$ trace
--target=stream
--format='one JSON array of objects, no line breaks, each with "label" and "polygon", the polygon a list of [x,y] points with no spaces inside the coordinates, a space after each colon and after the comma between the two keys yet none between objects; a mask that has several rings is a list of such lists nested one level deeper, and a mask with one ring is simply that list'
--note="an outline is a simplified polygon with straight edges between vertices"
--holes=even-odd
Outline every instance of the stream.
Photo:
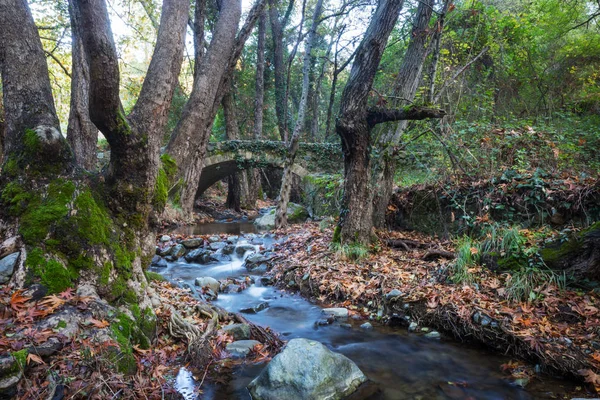
[{"label": "stream", "polygon": [[[323,326],[316,326],[315,322],[322,317],[321,308],[298,295],[282,291],[275,287],[262,285],[261,272],[248,272],[243,265],[248,253],[241,257],[234,252],[231,261],[204,265],[188,263],[183,260],[169,263],[167,268],[152,269],[174,282],[192,285],[197,277],[206,276],[218,279],[251,277],[255,283],[240,293],[228,294],[220,293],[215,303],[231,312],[235,312],[264,303],[269,303],[267,308],[255,314],[243,314],[247,319],[257,324],[270,327],[281,335],[282,339],[305,338],[319,341],[334,351],[341,353],[353,360],[371,381],[375,382],[380,391],[367,399],[537,399],[554,398],[572,388],[572,383],[544,377],[533,379],[525,389],[509,383],[500,366],[511,359],[486,350],[459,344],[449,339],[428,339],[421,335],[407,332],[406,328],[392,328],[378,325],[372,321],[374,329],[370,330],[361,329],[360,325],[366,322],[350,319]],[[251,399],[246,387],[267,364],[247,364],[236,368],[228,385],[217,385],[205,382],[202,387],[202,399]],[[185,234],[217,234],[240,235],[237,245],[248,244],[261,245],[268,250],[275,242],[272,235],[242,234],[254,231],[252,223],[215,223],[183,228],[175,232]],[[196,384],[189,372],[182,368],[176,382],[176,386],[186,399],[194,399],[192,392]]]}]

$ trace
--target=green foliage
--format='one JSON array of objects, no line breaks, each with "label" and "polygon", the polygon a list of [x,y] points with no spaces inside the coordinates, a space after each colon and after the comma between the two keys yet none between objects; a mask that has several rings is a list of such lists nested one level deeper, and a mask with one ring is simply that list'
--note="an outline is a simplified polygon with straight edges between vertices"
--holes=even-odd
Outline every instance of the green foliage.
[{"label": "green foliage", "polygon": [[149,281],[155,281],[162,282],[167,280],[161,275],[161,274],[149,271],[144,271],[146,278]]},{"label": "green foliage", "polygon": [[347,258],[350,260],[360,260],[368,257],[370,252],[368,247],[359,243],[350,243],[342,244],[338,241],[332,241],[331,248],[337,253],[343,257]]},{"label": "green foliage", "polygon": [[495,224],[491,224],[482,229],[479,240],[466,236],[459,239],[457,243],[456,258],[450,266],[451,278],[454,282],[472,284],[476,282],[478,278],[475,272],[478,266],[484,266],[490,269],[507,273],[509,277],[506,284],[505,297],[510,301],[534,301],[540,298],[542,290],[548,285],[553,284],[562,288],[565,284],[565,276],[556,273],[547,267],[540,253],[539,243],[549,234],[546,230],[534,233],[520,230],[516,227],[503,227]]}]

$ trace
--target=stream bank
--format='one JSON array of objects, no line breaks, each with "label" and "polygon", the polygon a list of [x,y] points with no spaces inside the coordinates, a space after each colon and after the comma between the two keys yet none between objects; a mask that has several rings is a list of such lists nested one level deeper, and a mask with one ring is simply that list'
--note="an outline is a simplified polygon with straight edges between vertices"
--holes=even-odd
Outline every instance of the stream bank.
[{"label": "stream bank", "polygon": [[[373,259],[357,271],[355,263],[337,260],[325,244],[328,234],[320,232],[316,225],[307,224],[295,232],[287,231],[284,236],[266,235],[209,235],[201,239],[214,243],[236,240],[236,246],[255,245],[255,252],[270,260],[247,269],[247,259],[252,253],[223,260],[202,264],[180,260],[167,263],[166,267],[152,267],[164,276],[193,290],[196,277],[210,277],[220,281],[218,297],[212,303],[232,312],[244,311],[247,319],[261,326],[268,326],[284,339],[305,338],[318,341],[352,359],[376,386],[376,391],[363,398],[378,399],[421,398],[475,398],[494,399],[571,398],[576,385],[535,373],[524,365],[483,349],[461,345],[436,332],[431,332],[437,323],[413,318],[419,322],[417,332],[381,324],[384,315],[394,312],[381,300],[389,287],[376,279],[381,274],[396,278],[389,265],[380,264],[373,269]],[[229,376],[208,376],[201,389],[204,399],[250,398],[246,387],[267,364],[247,362],[235,367]],[[349,310],[349,318],[341,320],[325,318],[318,304],[343,306]],[[198,382],[183,374],[180,378],[187,383],[187,393],[198,389]],[[295,293],[301,290],[311,302]],[[512,370],[513,376],[502,371],[504,369]],[[400,313],[392,320],[402,320]]]}]

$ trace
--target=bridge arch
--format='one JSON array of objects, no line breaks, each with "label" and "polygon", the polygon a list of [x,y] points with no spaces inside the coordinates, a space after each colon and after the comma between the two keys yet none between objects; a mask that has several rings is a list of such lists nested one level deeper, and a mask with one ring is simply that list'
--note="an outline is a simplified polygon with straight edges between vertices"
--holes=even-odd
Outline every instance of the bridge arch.
[{"label": "bridge arch", "polygon": [[[270,167],[283,168],[287,152],[287,148],[284,143],[271,141],[244,141],[238,140],[209,144],[200,179],[197,194],[199,196],[212,185],[234,173],[251,168],[261,168]],[[301,178],[314,172],[335,172],[340,171],[343,165],[343,159],[340,147],[334,144],[306,143],[301,143],[295,163],[292,168],[292,172]]]}]

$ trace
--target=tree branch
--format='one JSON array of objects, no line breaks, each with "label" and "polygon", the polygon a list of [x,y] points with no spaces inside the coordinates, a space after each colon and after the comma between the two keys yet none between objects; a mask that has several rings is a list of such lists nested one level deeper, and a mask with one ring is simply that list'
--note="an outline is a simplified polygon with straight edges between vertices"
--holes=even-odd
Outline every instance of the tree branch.
[{"label": "tree branch", "polygon": [[433,118],[443,118],[446,114],[445,110],[432,108],[418,107],[412,107],[405,109],[396,109],[374,108],[368,110],[367,120],[369,125],[372,127],[380,123],[404,120],[419,120]]},{"label": "tree branch", "polygon": [[460,75],[471,65],[488,51],[489,47],[485,46],[480,52],[480,53],[467,63],[452,76],[452,78],[445,81],[442,86],[433,100],[433,104],[437,104],[443,92],[449,85],[452,82]]}]

